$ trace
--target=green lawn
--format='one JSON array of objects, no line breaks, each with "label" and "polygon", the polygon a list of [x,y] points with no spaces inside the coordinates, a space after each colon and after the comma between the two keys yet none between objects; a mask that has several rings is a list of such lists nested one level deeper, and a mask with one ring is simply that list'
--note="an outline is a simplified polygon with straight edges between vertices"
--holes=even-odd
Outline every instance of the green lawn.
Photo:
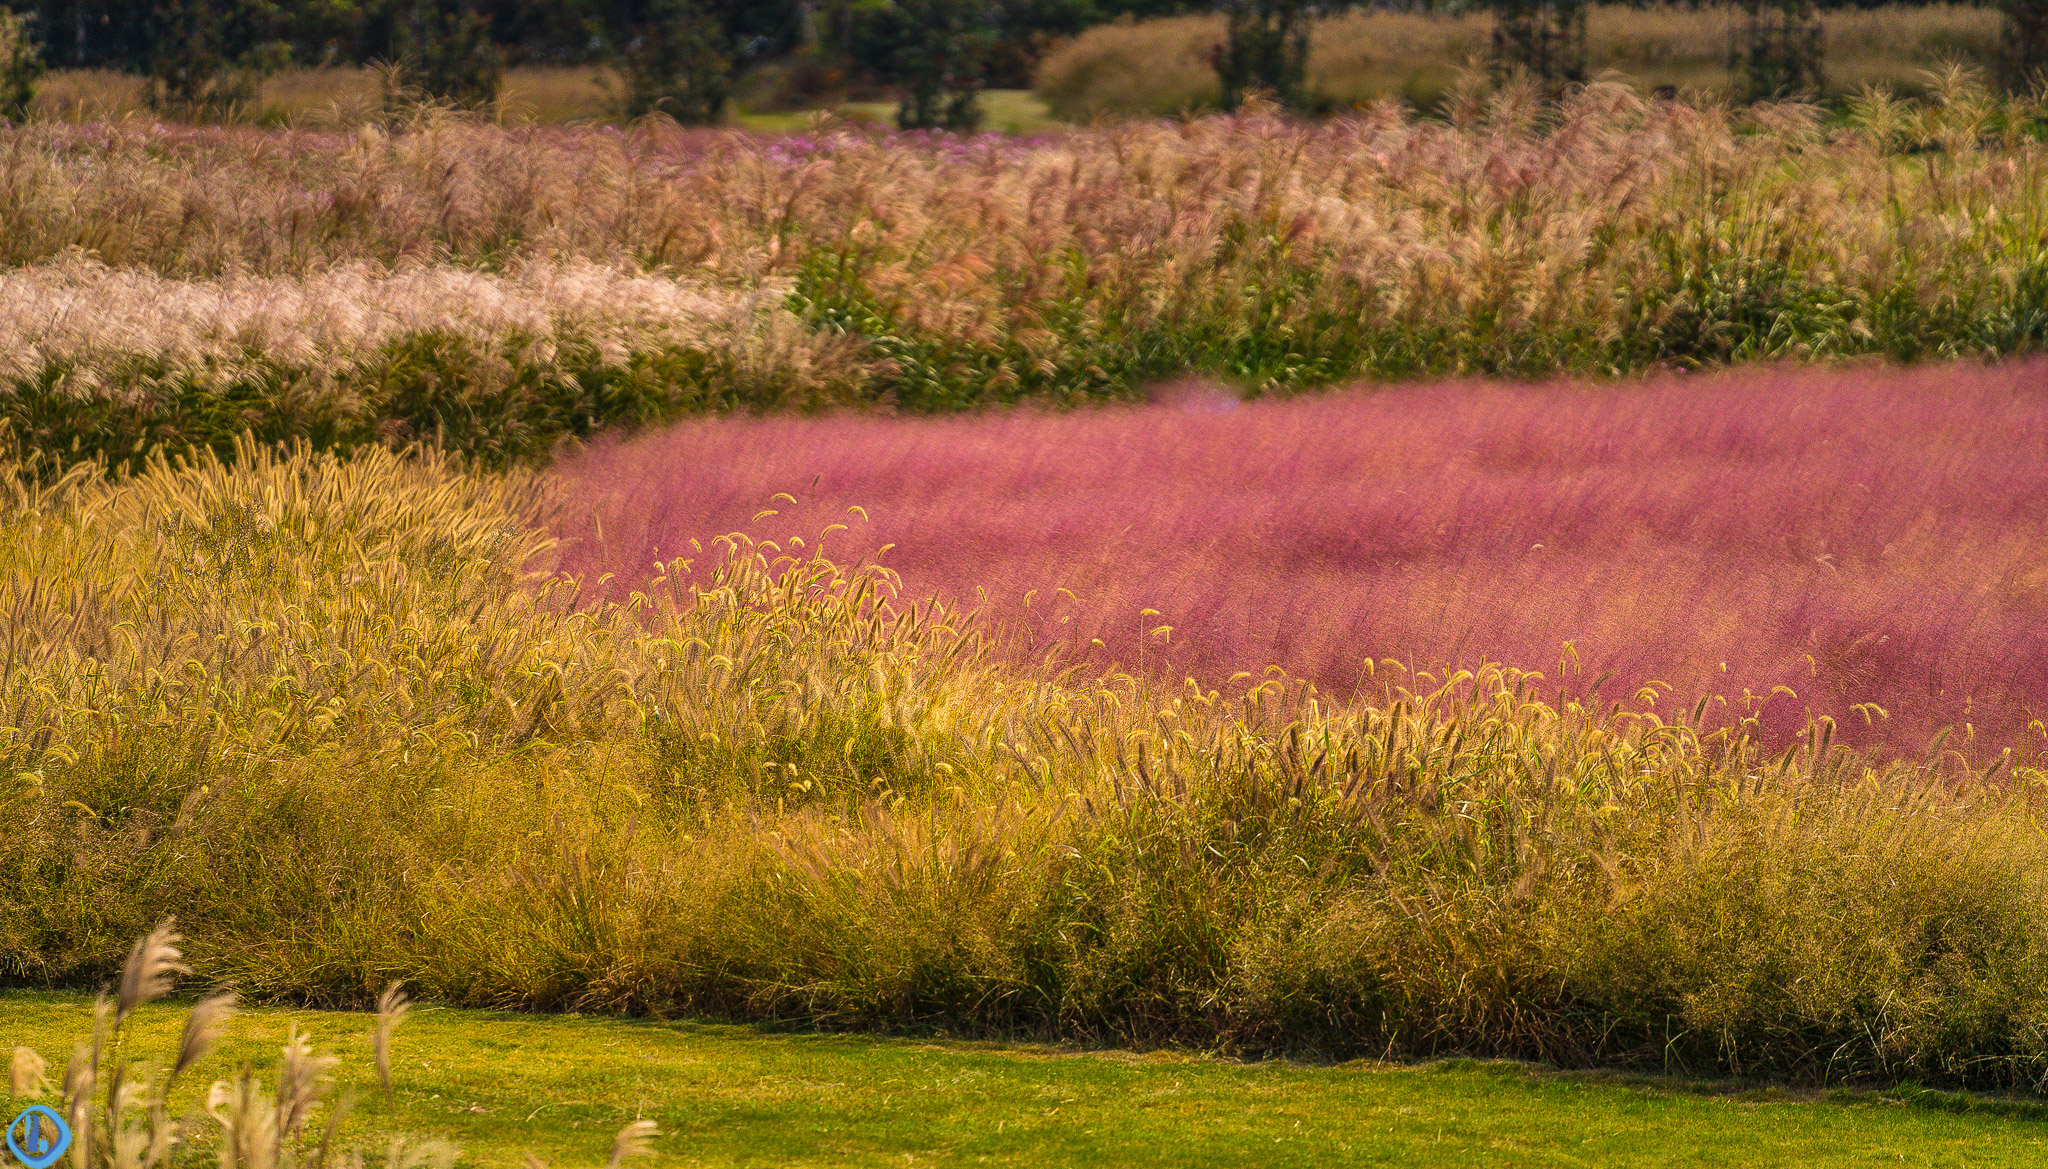
[{"label": "green lawn", "polygon": [[[512,1166],[529,1150],[559,1169],[602,1165],[614,1131],[640,1115],[660,1123],[660,1165],[856,1166],[883,1165],[1332,1166],[2026,1165],[2048,1163],[2048,1106],[1952,1096],[1852,1093],[1821,1096],[1664,1080],[1554,1074],[1504,1064],[1241,1064],[1180,1054],[1083,1053],[1044,1048],[764,1032],[748,1028],[593,1018],[514,1015],[421,1008],[405,1021],[394,1047],[395,1097],[386,1103],[373,1086],[366,1014],[265,1010],[240,1017],[189,1090],[249,1059],[262,1068],[274,1059],[291,1020],[312,1032],[320,1049],[343,1056],[340,1081],[365,1093],[355,1126],[454,1140],[469,1163]],[[0,993],[0,1044],[32,1046],[59,1068],[90,1022],[89,1000],[75,995]],[[154,1055],[172,1050],[184,1011],[155,1006],[140,1013],[134,1049]]]}]

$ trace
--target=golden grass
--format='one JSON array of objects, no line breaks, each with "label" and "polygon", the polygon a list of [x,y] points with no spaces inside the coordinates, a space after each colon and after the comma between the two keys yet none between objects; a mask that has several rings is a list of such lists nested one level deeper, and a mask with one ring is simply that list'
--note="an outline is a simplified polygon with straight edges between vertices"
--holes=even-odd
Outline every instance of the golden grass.
[{"label": "golden grass", "polygon": [[[380,76],[374,69],[351,67],[292,68],[262,80],[256,107],[243,112],[241,120],[304,126],[357,125],[379,117],[384,93]],[[617,113],[616,83],[609,71],[600,67],[525,66],[506,69],[497,116],[511,123],[555,123],[614,120]],[[32,110],[38,118],[82,122],[151,117],[144,81],[134,76],[106,70],[56,70],[46,76]]]},{"label": "golden grass", "polygon": [[838,569],[807,547],[711,546],[620,604],[588,603],[576,582],[549,579],[535,510],[569,505],[528,474],[494,479],[375,451],[355,460],[243,449],[238,463],[159,464],[124,482],[77,470],[54,483],[10,469],[0,551],[0,809],[14,828],[0,839],[0,972],[14,980],[90,981],[168,911],[192,931],[191,966],[255,995],[367,1003],[395,978],[449,1003],[616,1009],[1194,1044],[1244,1052],[1499,1053],[1571,1063],[1643,1063],[1830,1081],[1907,1077],[2035,1088],[2048,1080],[2048,849],[2038,823],[2047,777],[2024,760],[1988,775],[1946,756],[1879,766],[1840,750],[1824,722],[1782,754],[1641,707],[1532,702],[1525,677],[1492,669],[1440,679],[1383,666],[1384,691],[1351,706],[1274,676],[1214,689],[996,665],[971,620],[894,598],[886,573]]}]

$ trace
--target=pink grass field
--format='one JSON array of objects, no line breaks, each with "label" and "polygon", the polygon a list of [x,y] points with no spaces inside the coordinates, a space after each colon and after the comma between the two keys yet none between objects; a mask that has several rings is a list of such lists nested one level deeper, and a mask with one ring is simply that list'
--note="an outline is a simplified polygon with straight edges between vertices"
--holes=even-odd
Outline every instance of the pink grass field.
[{"label": "pink grass field", "polygon": [[2048,361],[1999,366],[1851,367],[1822,372],[1772,368],[1617,385],[1448,383],[1246,403],[1199,384],[1165,388],[1151,405],[1057,415],[1021,412],[940,418],[845,416],[702,420],[583,451],[560,466],[574,508],[562,525],[564,570],[641,580],[653,563],[732,531],[775,540],[851,523],[825,543],[836,560],[884,553],[909,597],[942,596],[982,605],[1036,654],[1060,639],[1093,657],[1216,681],[1272,665],[1350,694],[1372,658],[1429,668],[1497,661],[1559,677],[1568,642],[1578,659],[1563,681],[1578,691],[1611,672],[1600,693],[1625,700],[1651,680],[1671,685],[1656,709],[1673,716],[1707,693],[1730,698],[1720,718],[1783,686],[1760,710],[1766,732],[1782,739],[1816,713],[1836,718],[1841,742],[1917,753],[1943,725],[1974,755],[2008,745],[2035,754],[2048,708]]}]

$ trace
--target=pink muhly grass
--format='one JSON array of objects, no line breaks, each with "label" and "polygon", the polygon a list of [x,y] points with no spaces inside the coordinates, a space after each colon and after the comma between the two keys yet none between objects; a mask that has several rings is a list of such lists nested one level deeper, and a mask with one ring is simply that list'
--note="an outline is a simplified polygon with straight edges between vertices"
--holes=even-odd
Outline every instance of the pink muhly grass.
[{"label": "pink muhly grass", "polygon": [[1992,367],[1761,369],[1616,387],[1452,383],[1243,404],[1221,391],[1183,387],[1148,406],[1056,415],[1023,412],[948,418],[786,417],[697,421],[586,452],[560,469],[579,502],[561,566],[630,580],[724,532],[812,540],[831,523],[853,524],[826,542],[834,558],[882,557],[902,575],[905,594],[980,603],[1035,653],[1058,641],[1086,656],[1220,680],[1273,665],[1350,693],[1376,658],[1428,669],[1491,660],[1540,671],[1578,691],[1607,675],[1601,694],[1625,700],[1651,681],[1672,686],[1657,708],[1674,714],[1708,693],[1729,698],[1718,718],[1739,716],[1745,692],[1760,699],[1763,729],[1781,739],[1825,713],[1850,743],[1915,752],[1942,726],[1957,726],[1950,745],[2040,747],[2048,685],[2048,361]]}]

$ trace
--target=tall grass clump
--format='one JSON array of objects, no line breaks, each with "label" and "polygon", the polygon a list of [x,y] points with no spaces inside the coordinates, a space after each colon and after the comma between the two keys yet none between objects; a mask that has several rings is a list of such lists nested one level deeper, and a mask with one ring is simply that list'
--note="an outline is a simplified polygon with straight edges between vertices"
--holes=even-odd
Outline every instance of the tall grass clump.
[{"label": "tall grass clump", "polygon": [[[0,132],[0,253],[25,301],[19,333],[64,332],[85,249],[120,282],[147,268],[177,302],[226,299],[223,315],[266,314],[262,300],[319,302],[331,272],[385,269],[396,283],[464,282],[477,297],[588,261],[637,297],[658,284],[761,307],[727,341],[685,342],[688,369],[651,379],[582,355],[583,308],[556,325],[461,329],[461,354],[378,357],[346,384],[381,386],[359,417],[403,436],[437,426],[499,440],[444,402],[468,393],[522,399],[510,412],[543,434],[576,433],[695,405],[866,404],[930,411],[1029,399],[1058,403],[1124,396],[1190,369],[1261,389],[1318,386],[1358,377],[1596,374],[1779,358],[2003,356],[2039,346],[2044,325],[2043,147],[2027,133],[2032,99],[1997,97],[1953,70],[1928,104],[1871,93],[1842,128],[1795,104],[1732,110],[1644,100],[1622,85],[1590,84],[1550,108],[1530,89],[1469,96],[1442,122],[1388,106],[1322,123],[1292,122],[1258,107],[1231,118],[1117,125],[1042,139],[945,139],[832,129],[780,141],[653,126],[632,134],[505,128],[434,114],[401,132],[330,133],[39,125]],[[205,356],[160,359],[142,342],[103,398],[54,358],[16,383],[13,416],[48,447],[123,454],[137,432],[159,427],[225,450],[239,429],[328,441],[299,402],[336,399],[297,364],[320,313],[239,338],[226,370],[265,369],[266,385],[218,374]],[[71,418],[80,398],[108,405]]]},{"label": "tall grass clump", "polygon": [[327,449],[430,441],[494,463],[546,454],[561,439],[588,436],[604,426],[640,424],[684,412],[829,402],[851,359],[846,345],[810,331],[782,304],[787,288],[724,288],[582,261],[522,264],[500,274],[431,265],[394,271],[357,261],[298,278],[237,276],[186,282],[131,268],[115,268],[73,256],[0,273],[0,413],[25,443],[69,457],[138,460],[148,451],[231,450],[245,430],[266,441],[310,440]]},{"label": "tall grass clump", "polygon": [[256,998],[369,1004],[395,978],[440,1001],[1198,1045],[1242,1052],[1476,1053],[1842,1081],[1907,1079],[2037,1089],[2048,1074],[2041,772],[2019,755],[1979,771],[1947,752],[1882,764],[1845,750],[1825,720],[1783,750],[1762,749],[1754,730],[1577,694],[1537,702],[1534,678],[1496,668],[1436,677],[1389,671],[1355,704],[1272,675],[1209,688],[1002,663],[979,626],[947,609],[903,602],[880,569],[836,566],[813,544],[706,543],[618,602],[546,568],[559,554],[534,525],[561,504],[530,474],[478,477],[437,456],[278,454],[252,445],[229,464],[204,453],[123,479],[14,467],[0,537],[0,815],[0,978],[11,984],[89,984],[118,971],[130,940],[173,911],[195,939],[179,960]]}]

